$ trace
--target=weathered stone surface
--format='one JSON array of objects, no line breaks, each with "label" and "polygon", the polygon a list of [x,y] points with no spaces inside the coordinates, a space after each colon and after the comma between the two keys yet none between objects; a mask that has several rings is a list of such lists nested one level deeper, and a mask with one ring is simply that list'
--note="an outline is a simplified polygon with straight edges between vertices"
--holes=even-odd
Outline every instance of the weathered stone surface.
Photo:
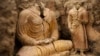
[{"label": "weathered stone surface", "polygon": [[[99,4],[100,0],[92,0],[94,1],[90,0],[90,3],[92,7],[92,9],[91,9],[93,14],[94,20],[93,26],[96,31],[100,32],[100,12],[99,14],[100,10],[100,2]],[[99,56],[100,54],[100,36],[99,39],[95,41],[90,41],[90,46],[92,47],[90,47],[93,52],[94,54],[95,52],[95,56]]]},{"label": "weathered stone surface", "polygon": [[0,27],[1,25],[0,30],[0,56],[12,56],[14,47],[14,42],[15,32],[16,24],[17,14],[15,10],[16,10],[16,5],[14,0],[0,0]]}]

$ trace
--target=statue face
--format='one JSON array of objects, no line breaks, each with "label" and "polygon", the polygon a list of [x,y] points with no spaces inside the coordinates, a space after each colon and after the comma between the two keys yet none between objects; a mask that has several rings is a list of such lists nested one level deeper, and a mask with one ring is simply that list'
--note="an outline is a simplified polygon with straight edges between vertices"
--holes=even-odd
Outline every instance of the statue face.
[{"label": "statue face", "polygon": [[75,1],[74,3],[74,7],[75,5],[76,9],[78,9],[82,6],[80,6],[80,2],[79,1]]},{"label": "statue face", "polygon": [[78,3],[74,6],[78,9],[81,7],[80,3]]},{"label": "statue face", "polygon": [[82,3],[85,1],[76,1],[75,0],[74,5],[76,8],[77,9],[79,9],[82,5],[83,7]]}]

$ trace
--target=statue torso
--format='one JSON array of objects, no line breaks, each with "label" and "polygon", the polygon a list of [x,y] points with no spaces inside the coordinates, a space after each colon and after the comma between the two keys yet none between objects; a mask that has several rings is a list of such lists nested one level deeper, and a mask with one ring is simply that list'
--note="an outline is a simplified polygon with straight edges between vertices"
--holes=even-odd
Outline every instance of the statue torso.
[{"label": "statue torso", "polygon": [[[36,39],[36,40],[48,38],[50,37],[50,30],[51,16],[50,17],[49,13],[48,12],[50,11],[47,11],[45,12],[44,10],[44,13],[48,13],[48,14],[46,14],[44,18],[40,17],[40,15],[35,11],[37,10],[27,9],[30,11],[29,16],[31,17],[27,18],[27,20],[26,24],[27,30],[26,31],[27,35],[31,37]],[[46,10],[48,10],[47,8]]]},{"label": "statue torso", "polygon": [[81,25],[81,22],[80,22],[82,19],[82,15],[84,12],[83,8],[79,8],[78,11],[76,8],[72,8],[69,12],[69,13],[71,17],[71,21],[72,19],[71,24],[72,28],[76,28]]}]

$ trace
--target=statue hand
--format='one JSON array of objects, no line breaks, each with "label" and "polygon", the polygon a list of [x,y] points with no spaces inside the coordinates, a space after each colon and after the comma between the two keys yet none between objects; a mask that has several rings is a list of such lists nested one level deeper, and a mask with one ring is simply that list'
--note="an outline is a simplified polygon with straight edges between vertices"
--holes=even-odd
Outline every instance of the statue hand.
[{"label": "statue hand", "polygon": [[42,40],[37,41],[35,43],[36,45],[40,45],[44,43],[44,41]]},{"label": "statue hand", "polygon": [[52,38],[48,38],[44,40],[45,44],[51,43],[53,40]]},{"label": "statue hand", "polygon": [[40,40],[35,42],[36,45],[48,44],[52,42],[54,40],[51,38],[46,38],[48,39]]}]

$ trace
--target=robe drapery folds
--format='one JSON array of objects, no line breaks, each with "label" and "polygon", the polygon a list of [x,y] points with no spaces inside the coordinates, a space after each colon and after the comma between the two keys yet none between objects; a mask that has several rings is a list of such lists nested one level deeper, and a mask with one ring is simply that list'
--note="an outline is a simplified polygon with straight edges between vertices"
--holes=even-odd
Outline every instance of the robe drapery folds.
[{"label": "robe drapery folds", "polygon": [[56,20],[55,16],[56,17],[54,13],[53,12],[53,11],[48,10],[50,9],[45,8],[43,12],[44,12],[43,16],[44,14],[44,18],[43,19],[40,15],[40,11],[35,8],[37,7],[33,7],[33,8],[26,9],[21,12],[19,16],[18,24],[17,29],[17,33],[19,37],[18,36],[19,39],[22,43],[27,45],[28,43],[30,46],[31,42],[32,42],[45,39],[48,38],[52,38],[53,40],[57,40],[58,38],[58,29]]},{"label": "robe drapery folds", "polygon": [[88,45],[87,36],[87,32],[85,31],[87,31],[85,26],[88,22],[88,14],[86,10],[82,7],[81,6],[79,10],[78,11],[75,7],[71,9],[68,14],[68,25],[70,31],[71,31],[73,46],[74,44],[74,48],[80,50],[80,49],[84,50],[88,49]]},{"label": "robe drapery folds", "polygon": [[[63,40],[58,40],[57,42],[58,36],[59,38],[58,33],[58,28],[56,20],[56,17],[54,12],[49,10],[50,9],[44,8],[42,17],[41,14],[39,10],[37,9],[35,8],[37,7],[31,7],[33,8],[26,9],[21,12],[19,16],[18,24],[17,29],[17,33],[19,37],[18,38],[22,43],[23,44],[25,45],[19,50],[18,55],[21,56],[47,56],[52,55],[56,53],[70,50],[72,47],[72,43],[71,41]],[[40,44],[34,44],[37,43],[34,41],[38,41],[37,42],[42,40],[44,40],[44,41],[48,39],[53,39],[53,41],[48,43],[43,43],[43,42]],[[23,47],[27,46],[26,47],[26,48]]]}]

